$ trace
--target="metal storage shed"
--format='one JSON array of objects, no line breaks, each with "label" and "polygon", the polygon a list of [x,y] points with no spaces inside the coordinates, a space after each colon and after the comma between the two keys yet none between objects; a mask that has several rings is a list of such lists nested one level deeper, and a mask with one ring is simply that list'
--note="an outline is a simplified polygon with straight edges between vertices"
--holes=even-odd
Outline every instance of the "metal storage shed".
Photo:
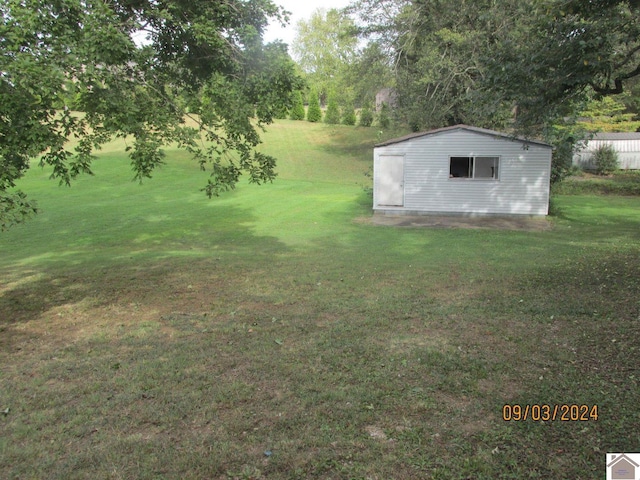
[{"label": "metal storage shed", "polygon": [[458,125],[425,132],[416,133],[377,144],[374,148],[374,209],[377,213],[398,214],[522,215],[541,216],[548,214],[552,147],[546,143],[514,137],[507,134],[465,125]]},{"label": "metal storage shed", "polygon": [[604,144],[608,144],[612,146],[618,154],[621,169],[640,169],[640,132],[619,133],[596,133],[593,138],[586,143],[585,147],[576,153],[573,158],[573,164],[588,170],[596,168],[593,158],[593,152]]}]

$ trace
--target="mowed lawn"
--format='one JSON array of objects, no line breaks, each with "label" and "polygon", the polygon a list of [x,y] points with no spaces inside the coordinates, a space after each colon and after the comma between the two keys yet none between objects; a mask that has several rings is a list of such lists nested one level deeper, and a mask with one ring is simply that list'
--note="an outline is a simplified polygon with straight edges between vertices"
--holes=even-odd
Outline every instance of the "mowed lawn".
[{"label": "mowed lawn", "polygon": [[[638,452],[640,427],[638,354],[640,350],[640,197],[580,195],[555,197],[552,230],[541,232],[469,229],[399,228],[372,226],[370,187],[371,146],[380,138],[376,130],[278,120],[264,135],[262,149],[279,157],[278,180],[263,187],[242,183],[237,189],[209,201],[200,190],[208,177],[182,153],[169,150],[166,165],[142,185],[133,182],[122,142],[109,145],[95,163],[95,177],[82,177],[70,188],[56,186],[45,169],[33,168],[19,186],[40,202],[40,215],[0,236],[0,479],[388,479],[605,478],[606,452]],[[534,419],[504,421],[503,413],[515,414],[518,405],[561,405],[556,421]]]}]

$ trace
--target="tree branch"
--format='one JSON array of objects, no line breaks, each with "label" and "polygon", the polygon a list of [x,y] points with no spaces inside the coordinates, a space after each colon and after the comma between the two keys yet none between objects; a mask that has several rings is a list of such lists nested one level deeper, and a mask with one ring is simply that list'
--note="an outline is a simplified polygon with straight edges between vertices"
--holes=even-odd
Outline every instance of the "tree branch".
[{"label": "tree branch", "polygon": [[623,60],[614,65],[614,70],[617,70],[621,68],[627,64],[632,58],[636,53],[640,51],[640,44],[634,48],[630,51],[627,54]]},{"label": "tree branch", "polygon": [[596,92],[602,95],[612,95],[619,94],[623,93],[624,89],[623,85],[623,81],[634,77],[640,75],[640,64],[635,69],[628,73],[620,76],[614,80],[615,88],[608,85],[602,86],[598,85],[594,82],[590,82],[589,84],[593,89]]}]

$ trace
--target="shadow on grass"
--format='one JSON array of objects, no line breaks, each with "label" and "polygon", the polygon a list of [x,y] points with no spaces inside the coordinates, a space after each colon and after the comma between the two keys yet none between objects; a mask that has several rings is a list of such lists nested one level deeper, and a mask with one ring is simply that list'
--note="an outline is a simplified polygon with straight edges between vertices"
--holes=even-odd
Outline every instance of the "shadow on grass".
[{"label": "shadow on grass", "polygon": [[373,156],[373,145],[378,142],[376,135],[377,130],[375,128],[359,127],[352,127],[336,126],[331,132],[330,137],[332,141],[321,146],[322,149],[334,156],[353,158],[363,163],[363,169],[367,167],[367,162],[372,162]]},{"label": "shadow on grass", "polygon": [[[207,278],[212,291],[226,290],[237,282],[244,272],[268,263],[276,256],[286,254],[289,248],[277,238],[255,234],[250,225],[256,220],[249,211],[225,205],[209,209],[211,220],[208,226],[201,215],[190,223],[179,215],[169,219],[147,220],[130,218],[123,222],[106,225],[100,233],[95,233],[95,225],[83,233],[76,235],[61,235],[62,240],[47,241],[47,235],[34,239],[27,258],[15,258],[0,270],[3,281],[0,285],[0,346],[11,345],[11,333],[22,336],[26,332],[20,325],[55,316],[58,311],[83,304],[88,307],[127,302],[143,302],[148,305],[170,303],[172,298],[189,293],[187,287],[194,278]],[[33,224],[23,227],[38,232],[37,218]],[[75,224],[63,228],[72,229],[79,227]]]},{"label": "shadow on grass", "polygon": [[549,216],[554,219],[561,219],[566,220],[568,219],[562,206],[562,203],[558,201],[557,197],[552,194],[549,200]]}]

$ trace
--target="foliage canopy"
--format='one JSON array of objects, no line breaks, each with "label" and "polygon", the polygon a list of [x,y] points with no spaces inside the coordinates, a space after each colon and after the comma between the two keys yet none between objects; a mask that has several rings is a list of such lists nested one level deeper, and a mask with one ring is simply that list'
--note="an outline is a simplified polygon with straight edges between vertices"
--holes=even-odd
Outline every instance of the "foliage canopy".
[{"label": "foliage canopy", "polygon": [[327,101],[329,95],[332,90],[344,92],[348,86],[343,83],[344,73],[357,56],[357,41],[354,22],[340,10],[332,9],[328,10],[320,8],[315,10],[308,21],[299,21],[296,27],[297,33],[292,46],[293,54],[301,68],[305,73],[310,86],[317,91],[319,97],[323,104]]},{"label": "foliage canopy", "polygon": [[522,127],[535,128],[579,111],[592,94],[603,96],[621,94],[640,73],[640,2],[633,0],[550,0],[543,2],[528,1],[517,6],[517,17],[502,40],[497,45],[492,55],[487,55],[488,65],[487,85],[502,93],[503,100],[514,102],[518,108],[517,124]]},{"label": "foliage canopy", "polygon": [[458,2],[454,10],[447,0],[401,0],[394,2],[379,0],[358,0],[348,9],[359,21],[361,34],[372,40],[380,52],[387,52],[393,67],[401,117],[415,130],[464,123],[499,129],[513,127],[527,134],[544,136],[552,124],[578,113],[590,96],[619,94],[634,85],[640,76],[640,2],[633,0],[485,0]]}]

